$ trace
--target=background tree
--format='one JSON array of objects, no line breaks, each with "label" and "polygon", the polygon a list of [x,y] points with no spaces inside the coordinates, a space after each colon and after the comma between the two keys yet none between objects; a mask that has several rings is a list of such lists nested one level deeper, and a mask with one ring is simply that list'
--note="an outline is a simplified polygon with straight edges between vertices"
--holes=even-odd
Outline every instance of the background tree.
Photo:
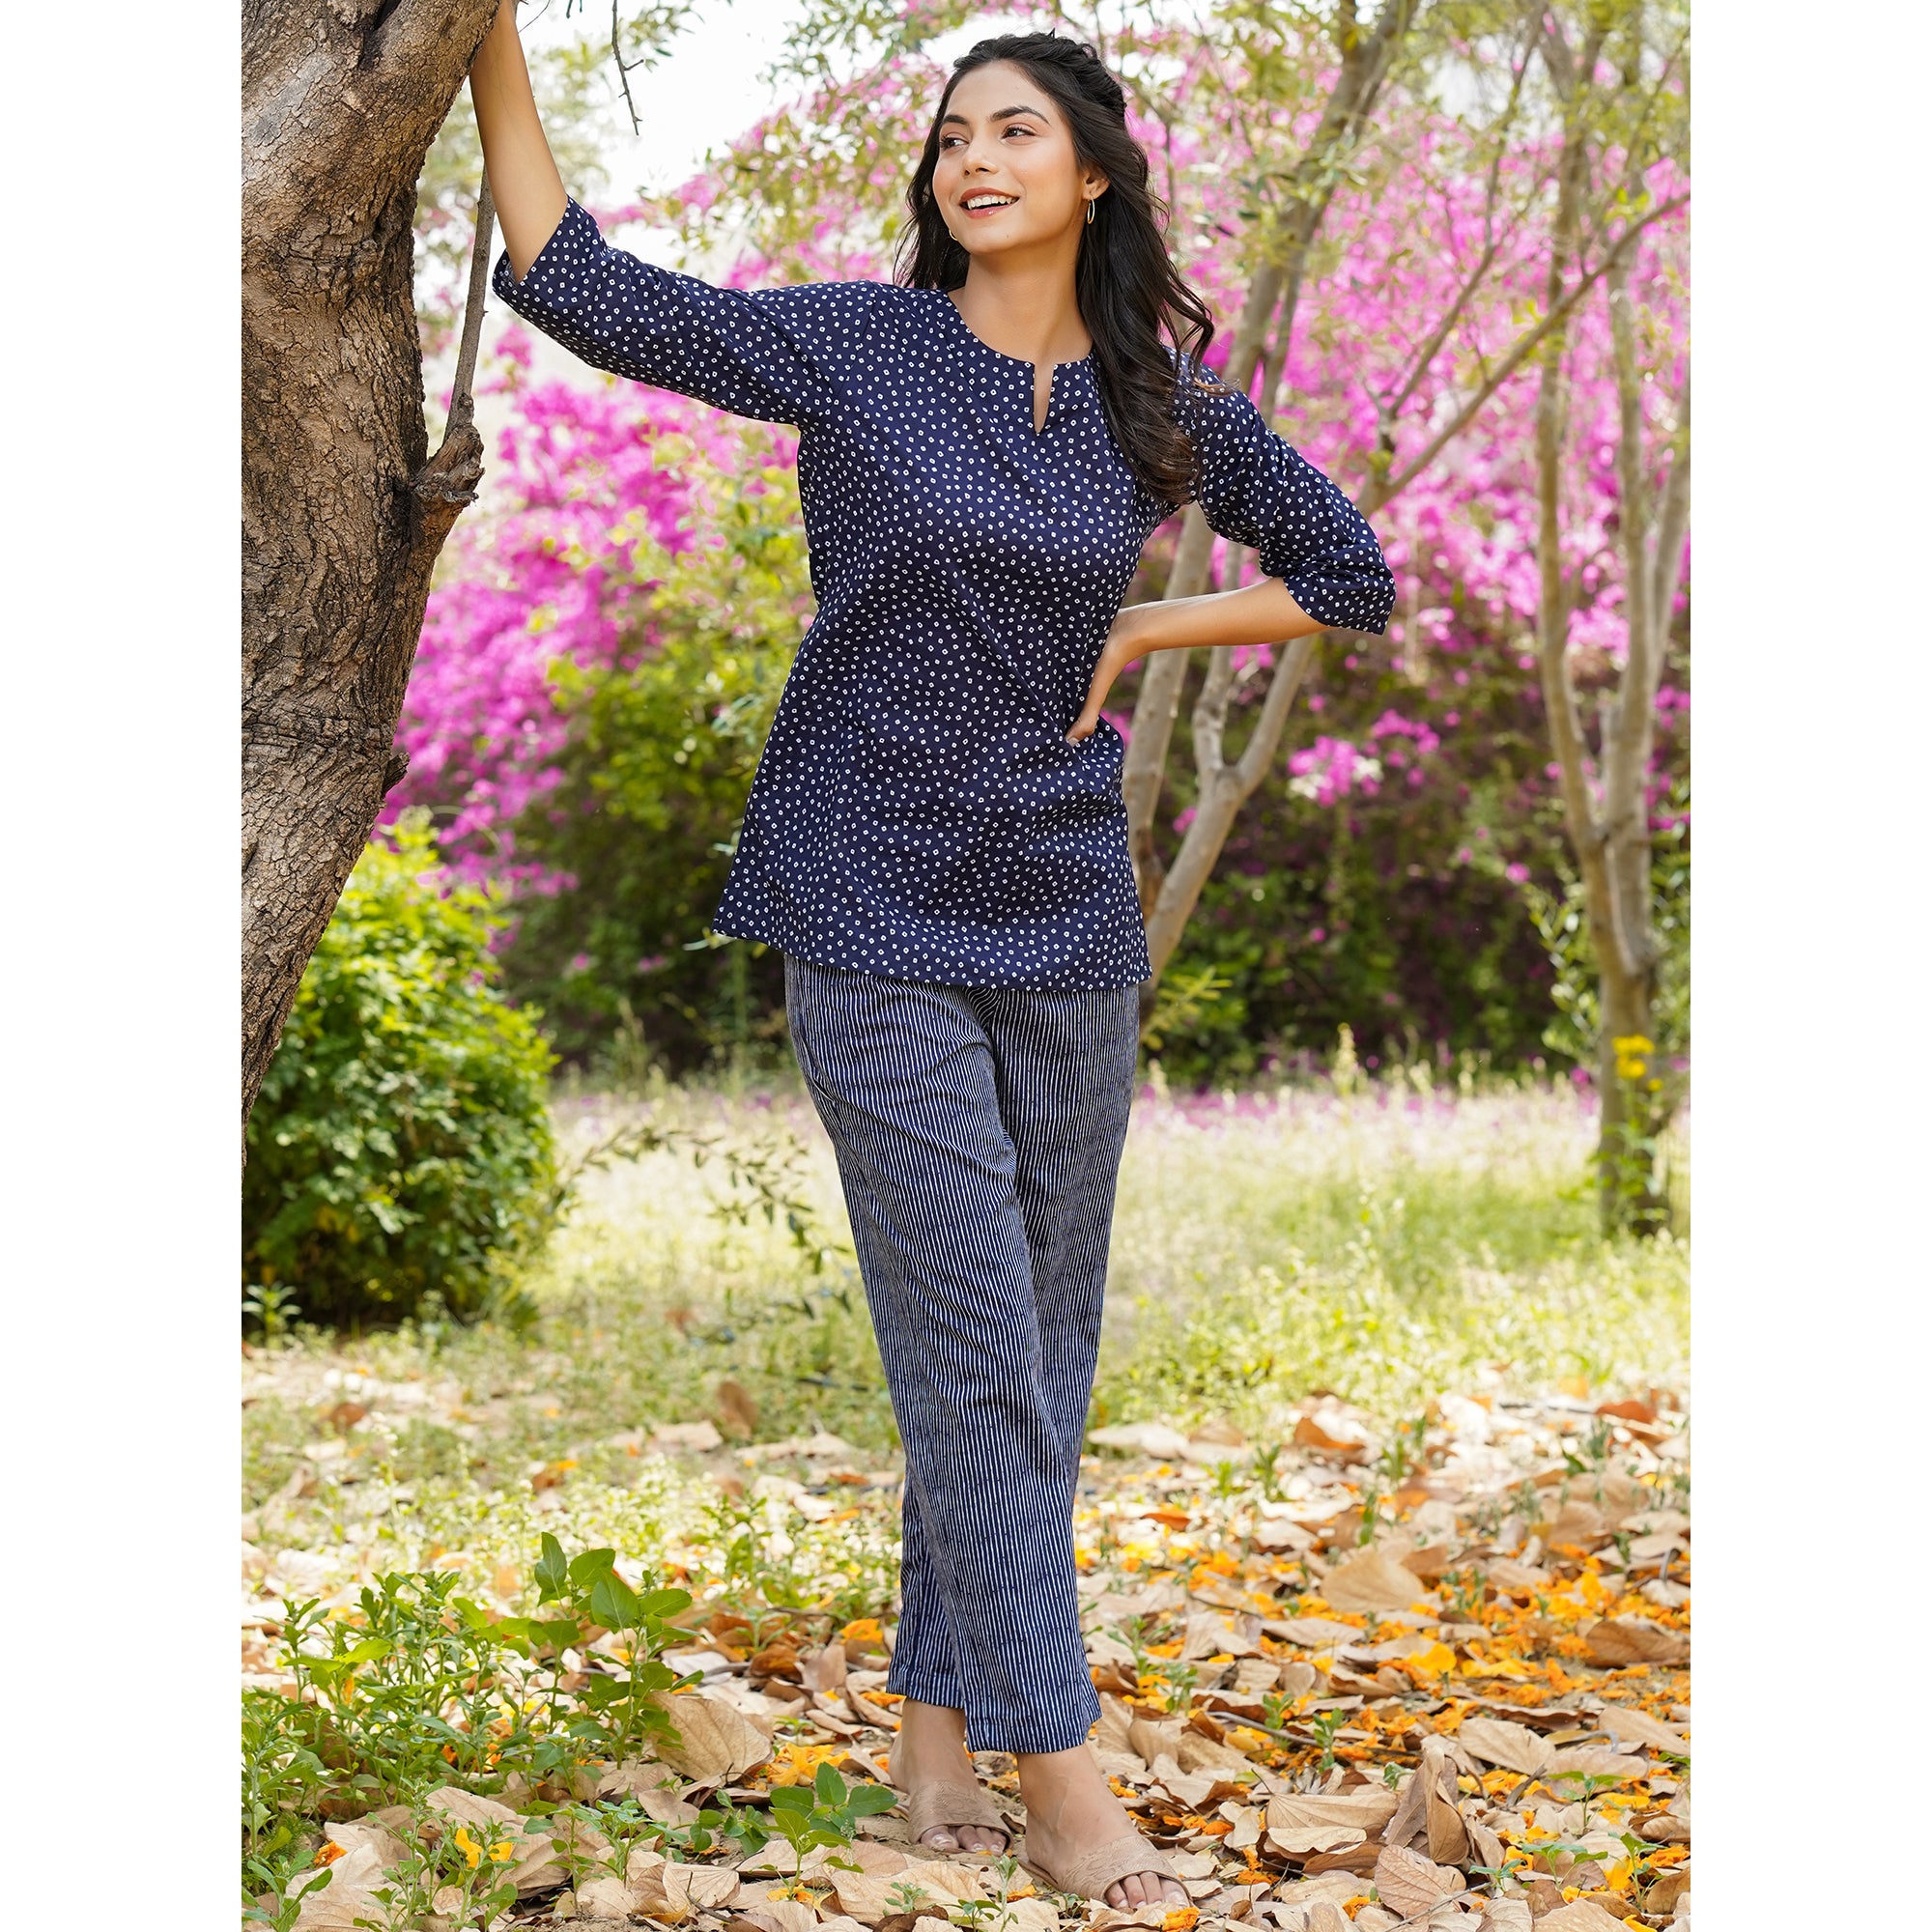
[{"label": "background tree", "polygon": [[[1602,1113],[1599,1175],[1605,1218],[1655,1229],[1668,1218],[1650,1155],[1675,1096],[1660,1066],[1652,1009],[1662,953],[1657,941],[1652,831],[1657,700],[1685,554],[1690,474],[1689,355],[1659,309],[1640,313],[1627,255],[1609,260],[1604,281],[1615,395],[1614,443],[1620,502],[1612,543],[1621,566],[1624,653],[1599,689],[1594,756],[1579,706],[1570,632],[1577,586],[1565,559],[1566,443],[1576,428],[1572,392],[1583,345],[1568,320],[1548,334],[1540,355],[1536,419],[1539,591],[1538,662],[1550,738],[1560,771],[1566,829],[1581,873],[1581,897],[1598,976],[1597,1053]],[[1539,10],[1539,53],[1562,110],[1563,143],[1545,308],[1555,314],[1616,212],[1657,203],[1656,183],[1683,154],[1688,24],[1673,5],[1594,3],[1586,8]]]}]

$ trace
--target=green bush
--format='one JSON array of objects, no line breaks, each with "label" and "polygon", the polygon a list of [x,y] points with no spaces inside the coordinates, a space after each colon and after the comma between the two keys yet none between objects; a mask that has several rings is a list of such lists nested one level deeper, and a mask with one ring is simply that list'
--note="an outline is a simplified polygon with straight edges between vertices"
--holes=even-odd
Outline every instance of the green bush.
[{"label": "green bush", "polygon": [[437,1307],[461,1320],[483,1312],[506,1281],[508,1267],[539,1245],[554,1222],[559,1195],[546,1094],[553,1057],[529,1014],[506,1004],[490,946],[504,918],[484,891],[458,883],[440,867],[425,819],[412,815],[363,852],[308,968],[248,1127],[243,1204],[244,1278],[259,1308],[264,1285],[290,1293],[307,1321],[354,1328],[394,1322]]}]

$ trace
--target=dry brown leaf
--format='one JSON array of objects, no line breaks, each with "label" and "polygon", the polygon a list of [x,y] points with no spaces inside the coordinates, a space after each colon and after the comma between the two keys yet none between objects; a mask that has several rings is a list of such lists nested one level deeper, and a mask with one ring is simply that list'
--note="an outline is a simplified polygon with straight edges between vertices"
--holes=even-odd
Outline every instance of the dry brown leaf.
[{"label": "dry brown leaf", "polygon": [[1646,1914],[1658,1915],[1674,1910],[1681,1896],[1690,1890],[1690,1875],[1689,1867],[1685,1866],[1662,1873],[1645,1890],[1643,1902]]},{"label": "dry brown leaf", "polygon": [[654,1452],[704,1452],[722,1447],[723,1439],[717,1427],[708,1420],[690,1424],[664,1425],[654,1429],[646,1446]]},{"label": "dry brown leaf", "polygon": [[1058,1908],[1044,1898],[1036,1896],[1009,1900],[1001,1905],[990,1917],[992,1922],[1000,1928],[1000,1932],[1058,1932],[1060,1918]]},{"label": "dry brown leaf", "polygon": [[1342,1826],[1356,1828],[1366,1836],[1378,1835],[1395,1815],[1399,1802],[1395,1793],[1374,1786],[1348,1793],[1277,1795],[1269,1799],[1264,1816],[1269,1833],[1291,1833],[1310,1827]]},{"label": "dry brown leaf", "polygon": [[1292,1701],[1308,1694],[1316,1686],[1318,1674],[1310,1662],[1294,1661],[1281,1665],[1276,1686],[1282,1695]]},{"label": "dry brown leaf", "polygon": [[300,1932],[352,1932],[357,1917],[377,1918],[382,1915],[374,1890],[386,1882],[389,1868],[404,1859],[405,1847],[386,1828],[363,1822],[329,1826],[327,1839],[344,1850],[327,1868],[332,1875],[327,1888],[316,1890],[317,1875],[303,1874],[289,1888],[290,1895],[300,1894],[301,1904],[295,1923]]},{"label": "dry brown leaf", "polygon": [[582,1918],[596,1918],[623,1919],[643,1908],[640,1894],[619,1879],[606,1875],[585,1882],[577,1887],[575,1893],[576,1917]]},{"label": "dry brown leaf", "polygon": [[[1442,1779],[1429,1776],[1431,1759],[1425,1754],[1423,1773],[1427,1841],[1429,1857],[1443,1865],[1460,1864],[1467,1860],[1470,1848],[1466,1828],[1452,1796],[1444,1793]],[[1446,1781],[1449,1794],[1457,1789],[1452,1770]]]},{"label": "dry brown leaf", "polygon": [[675,1767],[690,1782],[712,1785],[734,1781],[750,1770],[769,1760],[774,1750],[769,1736],[727,1700],[699,1690],[677,1695],[657,1692],[653,1700],[669,1715],[681,1737],[678,1744],[660,1743],[659,1749],[664,1761]]},{"label": "dry brown leaf", "polygon": [[1255,1527],[1253,1539],[1258,1548],[1269,1550],[1290,1549],[1304,1551],[1312,1548],[1314,1543],[1312,1534],[1298,1524],[1284,1518],[1269,1518],[1262,1520]]},{"label": "dry brown leaf", "polygon": [[1401,1847],[1386,1844],[1377,1861],[1374,1876],[1378,1896],[1406,1918],[1425,1915],[1437,1903],[1461,1893],[1466,1885],[1462,1873]]},{"label": "dry brown leaf", "polygon": [[847,1661],[843,1644],[836,1642],[799,1652],[800,1680],[809,1691],[830,1696],[842,1692],[846,1686]]},{"label": "dry brown leaf", "polygon": [[1336,1609],[1368,1613],[1406,1609],[1425,1593],[1419,1578],[1384,1548],[1365,1550],[1329,1573],[1321,1585],[1321,1597]]},{"label": "dry brown leaf", "polygon": [[1488,1579],[1500,1591],[1512,1594],[1520,1594],[1545,1588],[1552,1579],[1547,1570],[1510,1558],[1498,1557],[1490,1560],[1484,1567]]},{"label": "dry brown leaf", "polygon": [[1505,1848],[1497,1834],[1478,1819],[1466,1816],[1463,1821],[1469,1839],[1469,1856],[1471,1863],[1492,1871],[1499,1871],[1505,1863]]},{"label": "dry brown leaf", "polygon": [[1359,1643],[1365,1634],[1361,1629],[1331,1619],[1313,1617],[1264,1620],[1263,1629],[1267,1634],[1304,1648],[1324,1649],[1338,1645]]},{"label": "dry brown leaf", "polygon": [[[1207,1611],[1190,1614],[1185,1622],[1181,1660],[1190,1661],[1219,1655],[1247,1658],[1263,1655],[1259,1640],[1260,1621],[1257,1617],[1242,1620]],[[1252,1630],[1242,1630],[1241,1620],[1252,1624]]]},{"label": "dry brown leaf", "polygon": [[1555,1909],[1535,1921],[1537,1932],[1625,1932],[1621,1922],[1588,1899],[1578,1899]]},{"label": "dry brown leaf", "polygon": [[1568,1774],[1632,1779],[1646,1776],[1652,1768],[1647,1760],[1599,1747],[1577,1746],[1553,1749],[1544,1775],[1547,1778]]},{"label": "dry brown leaf", "polygon": [[1543,1738],[1519,1722],[1477,1717],[1464,1719],[1457,1733],[1458,1739],[1472,1755],[1486,1763],[1531,1776],[1541,1771],[1550,1757],[1550,1747]]},{"label": "dry brown leaf", "polygon": [[748,1441],[756,1434],[759,1412],[755,1401],[740,1383],[728,1378],[720,1381],[714,1395],[720,1425],[726,1434]]},{"label": "dry brown leaf", "polygon": [[1592,1720],[1621,1744],[1634,1744],[1660,1748],[1688,1757],[1690,1751],[1690,1740],[1683,1732],[1643,1711],[1605,1703],[1601,1710],[1591,1715]]},{"label": "dry brown leaf", "polygon": [[1336,1903],[1326,1900],[1317,1900],[1308,1908],[1305,1922],[1305,1932],[1350,1932],[1350,1921]]},{"label": "dry brown leaf", "polygon": [[1625,1615],[1598,1621],[1583,1634],[1590,1658],[1601,1662],[1625,1665],[1638,1663],[1680,1664],[1689,1661],[1690,1647],[1686,1637],[1646,1618]]},{"label": "dry brown leaf", "polygon": [[1415,1575],[1427,1587],[1437,1583],[1453,1564],[1453,1551],[1447,1543],[1435,1543],[1400,1553],[1399,1561]]},{"label": "dry brown leaf", "polygon": [[748,1920],[759,1932],[816,1932],[817,1915],[813,1907],[791,1899],[766,1897],[741,1911],[730,1923],[734,1924]]},{"label": "dry brown leaf", "polygon": [[1479,1932],[1531,1932],[1534,1923],[1528,1901],[1520,1898],[1486,1900]]},{"label": "dry brown leaf", "polygon": [[1267,1833],[1267,1845],[1283,1857],[1299,1859],[1312,1854],[1331,1854],[1354,1849],[1367,1843],[1368,1834],[1358,1827],[1331,1824],[1306,1824],[1277,1832],[1271,1827]]},{"label": "dry brown leaf", "polygon": [[1180,1461],[1186,1459],[1188,1438],[1179,1431],[1167,1425],[1155,1423],[1112,1426],[1091,1432],[1090,1440],[1100,1446],[1148,1456],[1161,1461]]},{"label": "dry brown leaf", "polygon": [[1603,1515],[1594,1505],[1574,1497],[1567,1501],[1542,1530],[1546,1544],[1552,1548],[1565,1544],[1590,1544],[1605,1538],[1608,1532]]},{"label": "dry brown leaf", "polygon": [[1324,1406],[1298,1419],[1293,1439],[1295,1445],[1329,1452],[1339,1452],[1350,1458],[1365,1457],[1369,1434],[1364,1424],[1333,1407]]}]

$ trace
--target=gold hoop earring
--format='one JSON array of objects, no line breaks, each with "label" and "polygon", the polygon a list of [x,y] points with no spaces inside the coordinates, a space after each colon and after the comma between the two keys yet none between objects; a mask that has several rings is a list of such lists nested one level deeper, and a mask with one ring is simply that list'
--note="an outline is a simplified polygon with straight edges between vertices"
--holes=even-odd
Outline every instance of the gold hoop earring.
[{"label": "gold hoop earring", "polygon": [[1092,225],[1094,218],[1094,204],[1098,197],[1090,197],[1086,205],[1085,221],[1086,225]]}]

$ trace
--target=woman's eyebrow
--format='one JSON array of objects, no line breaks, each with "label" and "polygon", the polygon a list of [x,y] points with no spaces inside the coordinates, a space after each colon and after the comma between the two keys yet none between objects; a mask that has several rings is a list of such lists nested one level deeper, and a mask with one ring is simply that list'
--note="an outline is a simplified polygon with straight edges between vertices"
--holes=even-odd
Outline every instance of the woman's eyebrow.
[{"label": "woman's eyebrow", "polygon": [[[1021,105],[1015,105],[997,110],[986,117],[991,121],[1002,121],[1017,115],[1028,114],[1046,120],[1045,112],[1036,107]],[[941,126],[953,122],[970,125],[964,116],[954,111],[942,116]]]}]

